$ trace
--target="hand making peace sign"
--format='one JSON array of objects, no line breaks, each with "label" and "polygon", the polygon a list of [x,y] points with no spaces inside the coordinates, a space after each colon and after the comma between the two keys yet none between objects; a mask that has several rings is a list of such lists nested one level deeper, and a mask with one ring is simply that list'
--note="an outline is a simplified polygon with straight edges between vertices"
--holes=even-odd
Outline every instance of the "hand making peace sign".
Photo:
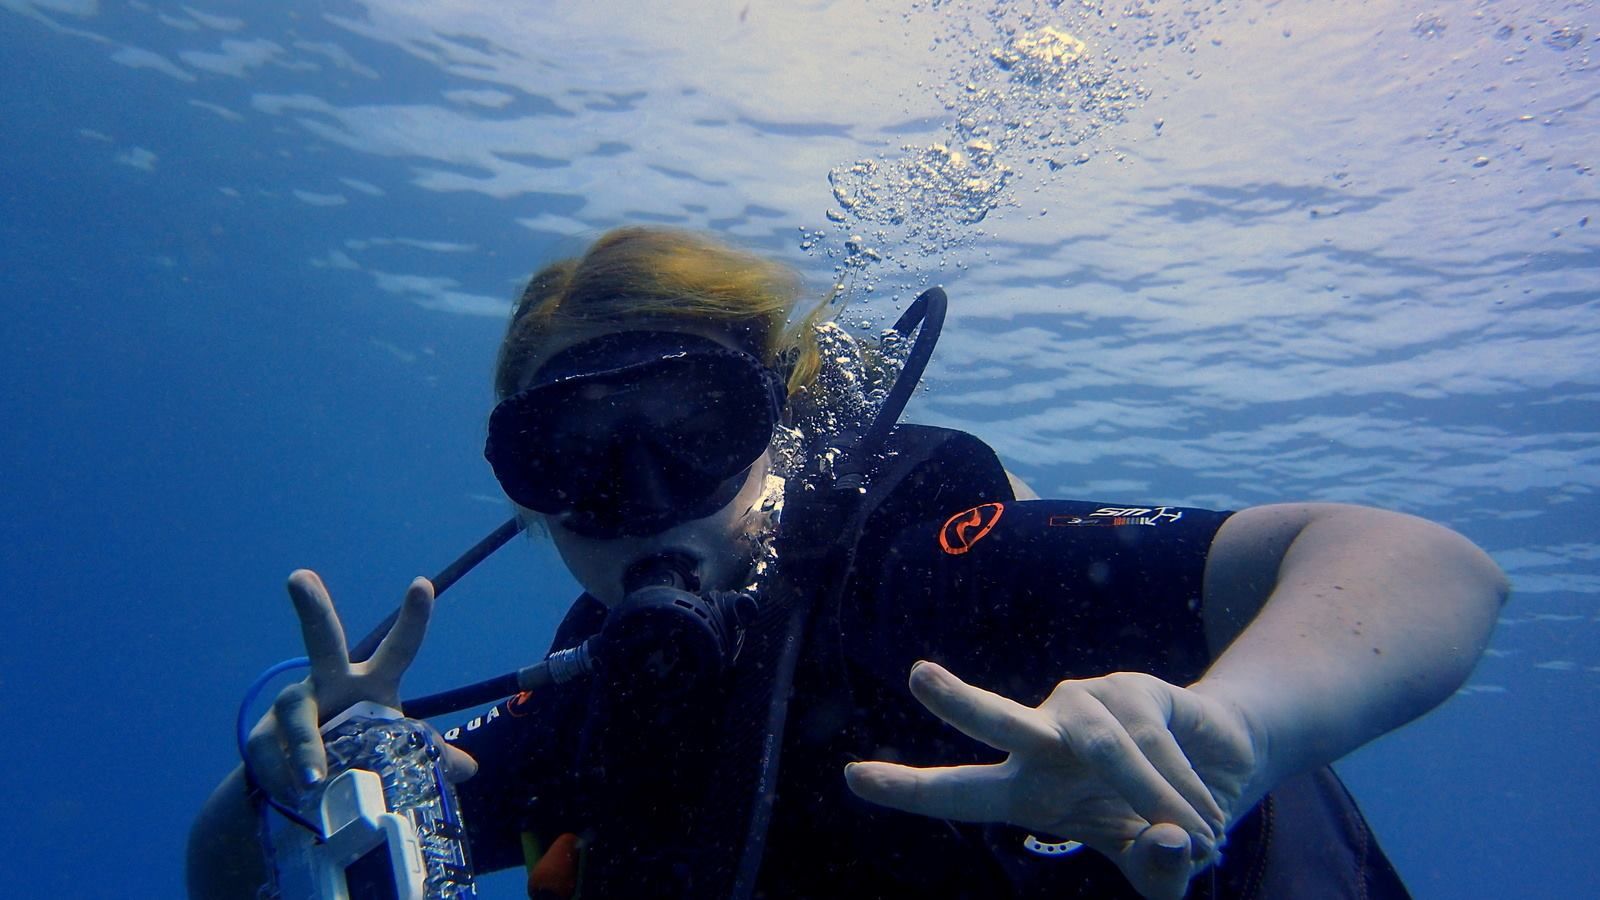
[{"label": "hand making peace sign", "polygon": [[880,762],[855,763],[845,769],[849,787],[864,799],[908,812],[961,821],[1010,823],[1052,838],[1077,840],[1109,857],[1143,896],[1171,900],[1182,897],[1192,876],[1213,862],[1258,763],[1248,724],[1236,709],[1214,698],[1138,673],[1116,673],[1098,678],[1063,682],[1035,709],[967,684],[935,663],[922,662],[911,668],[910,687],[920,703],[960,731],[1010,754],[1002,764],[920,768]]},{"label": "hand making peace sign", "polygon": [[[351,662],[344,630],[325,585],[313,571],[302,569],[290,575],[287,588],[298,616],[311,670],[309,677],[280,691],[271,711],[253,727],[247,747],[251,769],[263,788],[280,801],[290,802],[325,776],[327,763],[319,728],[321,722],[358,702],[369,701],[400,709],[399,682],[421,646],[435,598],[432,583],[419,576],[407,589],[397,621],[367,661]],[[471,776],[477,764],[464,752],[439,739],[448,779],[455,783]]]}]

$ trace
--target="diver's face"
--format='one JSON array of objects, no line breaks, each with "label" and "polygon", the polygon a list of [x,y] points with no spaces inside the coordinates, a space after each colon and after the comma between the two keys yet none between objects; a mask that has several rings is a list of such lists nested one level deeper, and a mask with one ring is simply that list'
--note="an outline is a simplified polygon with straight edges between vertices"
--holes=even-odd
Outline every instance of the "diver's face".
[{"label": "diver's face", "polygon": [[[760,508],[766,489],[766,478],[771,469],[770,449],[755,461],[734,499],[708,516],[680,523],[656,534],[640,536],[597,537],[564,526],[565,514],[542,515],[525,509],[525,516],[541,518],[547,525],[550,536],[565,565],[587,592],[610,608],[623,598],[623,575],[635,563],[665,553],[682,554],[697,561],[702,590],[730,590],[747,584],[756,550],[755,541],[766,521]],[[615,329],[602,327],[576,332],[549,346],[531,366],[528,378],[543,360],[576,343],[601,336]],[[665,325],[670,330],[697,334],[734,349],[739,348],[729,337],[713,329],[695,327],[694,323],[674,322]]]},{"label": "diver's face", "polygon": [[765,454],[752,466],[744,484],[732,502],[708,516],[679,524],[658,534],[638,537],[595,538],[579,534],[563,527],[560,516],[545,516],[551,538],[564,562],[584,589],[609,608],[623,599],[623,575],[634,563],[665,553],[680,553],[698,562],[702,589],[734,590],[747,584],[756,549],[755,540],[764,523],[760,507],[770,466],[769,454]]}]

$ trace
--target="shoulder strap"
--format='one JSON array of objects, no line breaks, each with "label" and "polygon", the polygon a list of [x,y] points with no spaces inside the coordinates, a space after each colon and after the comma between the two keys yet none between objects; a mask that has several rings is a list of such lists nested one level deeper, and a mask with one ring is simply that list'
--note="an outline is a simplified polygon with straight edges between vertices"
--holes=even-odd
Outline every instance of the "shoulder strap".
[{"label": "shoulder strap", "polygon": [[789,701],[802,648],[815,618],[825,627],[813,655],[826,660],[836,642],[827,625],[836,621],[838,600],[850,578],[863,534],[870,528],[888,528],[901,521],[915,521],[947,487],[943,502],[964,502],[968,496],[1010,496],[1009,482],[992,449],[962,432],[922,426],[897,426],[868,470],[865,496],[838,521],[825,517],[818,522],[832,521],[839,531],[820,532],[812,522],[799,529],[805,540],[780,543],[779,571],[798,562],[805,575],[799,578],[792,567],[779,591],[801,595],[817,592],[830,596],[767,598],[761,621],[748,633],[744,661],[757,664],[732,686],[723,745],[727,750],[744,745],[748,750],[731,754],[717,769],[726,774],[720,800],[707,807],[715,812],[701,824],[705,833],[715,832],[717,823],[729,820],[747,825],[739,840],[728,848],[735,863],[729,897],[744,898],[754,894],[775,795]]},{"label": "shoulder strap", "polygon": [[896,536],[912,524],[962,512],[988,502],[1013,500],[1014,495],[1003,466],[992,449],[976,437],[961,431],[922,425],[901,425],[890,435],[886,452],[872,469],[866,495],[846,538],[849,545],[841,564],[844,570],[835,581],[831,596],[818,597],[813,612],[814,623],[807,663],[816,689],[848,698],[853,692],[846,671],[842,626],[845,602],[856,594],[860,575],[873,576]]},{"label": "shoulder strap", "polygon": [[962,511],[983,503],[1015,499],[1007,476],[994,450],[970,433],[930,425],[899,425],[889,438],[888,451],[872,470],[868,486],[861,541],[880,535],[891,537],[902,528],[912,523]]}]

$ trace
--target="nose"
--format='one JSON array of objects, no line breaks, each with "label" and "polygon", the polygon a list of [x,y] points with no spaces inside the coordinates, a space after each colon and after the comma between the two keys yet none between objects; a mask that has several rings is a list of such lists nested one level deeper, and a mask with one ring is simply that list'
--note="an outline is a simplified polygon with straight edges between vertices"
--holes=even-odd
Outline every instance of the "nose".
[{"label": "nose", "polygon": [[668,483],[668,477],[660,462],[644,442],[634,442],[625,453],[622,462],[622,482],[625,486],[625,505],[654,510],[669,510],[674,504],[674,495]]}]

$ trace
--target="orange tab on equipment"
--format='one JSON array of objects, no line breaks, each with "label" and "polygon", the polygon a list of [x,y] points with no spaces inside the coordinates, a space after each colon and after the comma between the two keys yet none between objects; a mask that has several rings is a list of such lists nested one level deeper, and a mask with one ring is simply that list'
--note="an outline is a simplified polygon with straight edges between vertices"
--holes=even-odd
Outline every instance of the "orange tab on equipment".
[{"label": "orange tab on equipment", "polygon": [[944,552],[951,555],[965,554],[980,540],[986,536],[999,521],[1004,510],[1004,503],[991,502],[967,510],[950,517],[941,528],[939,534],[939,544]]}]

